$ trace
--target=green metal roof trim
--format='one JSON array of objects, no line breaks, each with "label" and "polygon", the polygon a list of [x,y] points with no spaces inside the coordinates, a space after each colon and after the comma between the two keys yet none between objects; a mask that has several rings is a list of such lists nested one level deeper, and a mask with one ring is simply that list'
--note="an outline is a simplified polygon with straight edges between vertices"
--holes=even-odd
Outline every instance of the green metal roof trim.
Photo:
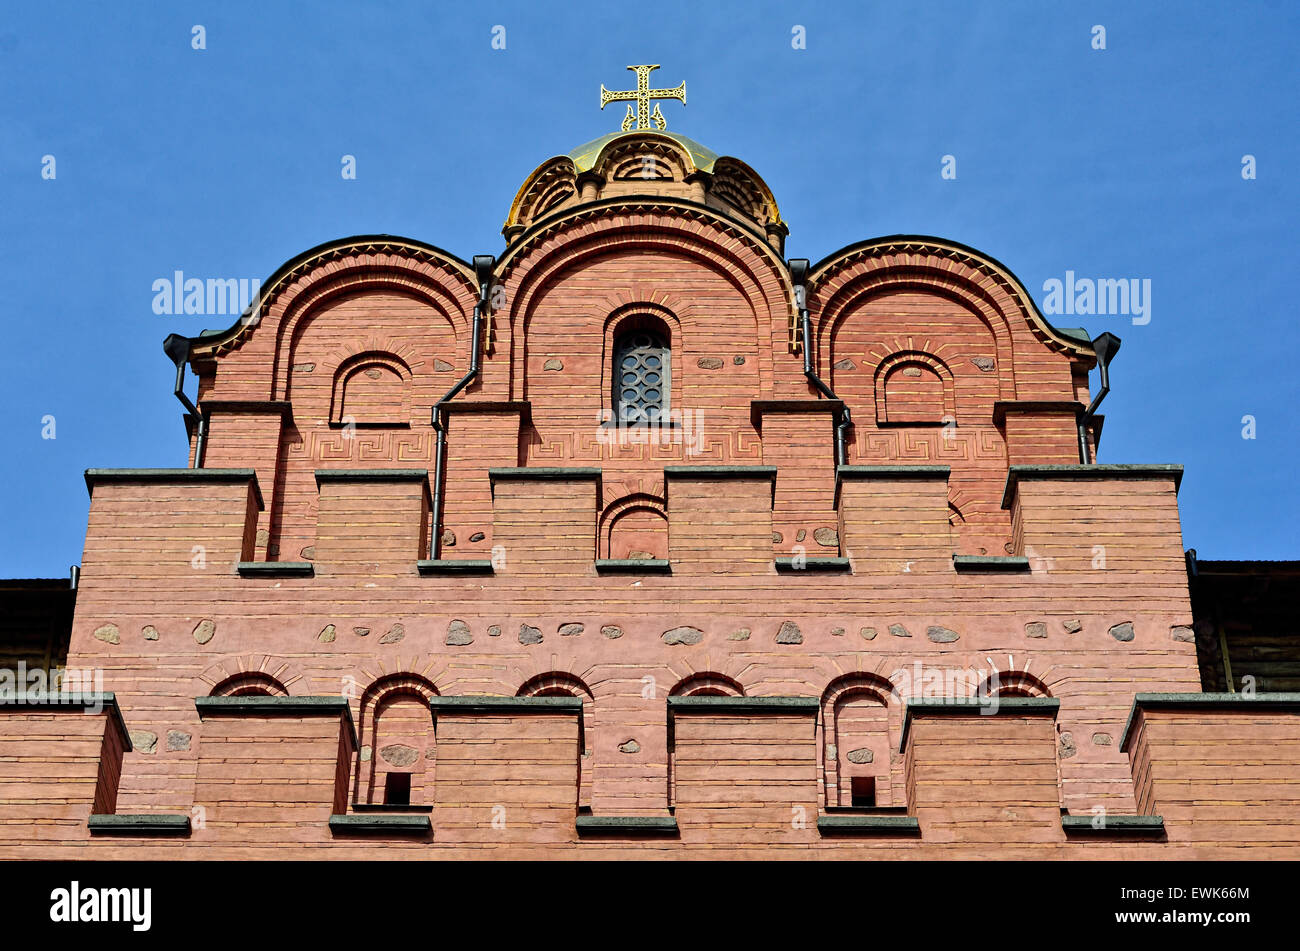
[{"label": "green metal roof trim", "polygon": [[579,146],[567,154],[573,161],[577,172],[580,174],[593,168],[606,146],[622,137],[644,137],[648,135],[657,135],[673,140],[687,152],[698,170],[711,173],[719,155],[694,140],[673,132],[654,130],[628,130],[608,134]]},{"label": "green metal roof trim", "polygon": [[88,828],[92,835],[155,836],[185,836],[191,833],[191,817],[187,814],[91,814],[88,821]]}]

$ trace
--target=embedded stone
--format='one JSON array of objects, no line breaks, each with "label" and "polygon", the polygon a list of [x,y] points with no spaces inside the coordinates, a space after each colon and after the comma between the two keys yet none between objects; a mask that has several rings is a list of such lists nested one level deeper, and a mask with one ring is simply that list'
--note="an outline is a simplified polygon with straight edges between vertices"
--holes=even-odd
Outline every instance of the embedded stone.
[{"label": "embedded stone", "polygon": [[641,550],[630,550],[627,557],[632,560],[650,560],[656,558],[653,554],[649,552]]},{"label": "embedded stone", "polygon": [[772,533],[772,539],[774,544],[779,544],[783,543],[783,534],[777,530]]},{"label": "embedded stone", "polygon": [[186,751],[191,748],[192,734],[178,730],[168,730],[166,737],[166,749],[169,751]]},{"label": "embedded stone", "polygon": [[455,619],[450,622],[445,639],[445,643],[450,646],[463,646],[473,643],[473,637],[469,627],[466,622],[460,619]]},{"label": "embedded stone", "polygon": [[1195,633],[1192,627],[1183,625],[1175,625],[1170,628],[1172,640],[1183,642],[1195,643]]},{"label": "embedded stone", "polygon": [[741,355],[734,355],[733,358],[733,365],[744,365],[746,361],[745,356]]},{"label": "embedded stone", "polygon": [[270,534],[268,530],[264,529],[259,529],[255,535],[255,542],[258,547],[265,545],[269,542]]},{"label": "embedded stone", "polygon": [[405,635],[404,625],[400,623],[395,623],[383,637],[379,641],[380,644],[389,644],[401,641]]},{"label": "embedded stone", "polygon": [[543,369],[547,371],[559,371],[563,369],[564,364],[559,358],[550,358],[544,362]]},{"label": "embedded stone", "polygon": [[540,629],[526,624],[521,624],[518,639],[520,644],[529,645],[542,643],[543,639],[542,633]]},{"label": "embedded stone", "polygon": [[359,626],[354,626],[353,632],[356,636],[363,637],[368,636],[371,632],[371,628]]},{"label": "embedded stone", "polygon": [[920,377],[922,374],[921,368],[913,366],[907,366],[902,371],[902,375],[909,377]]},{"label": "embedded stone", "polygon": [[957,632],[942,626],[928,626],[926,632],[929,639],[934,642],[939,643],[950,643],[958,640],[960,636]]},{"label": "embedded stone", "polygon": [[193,637],[198,644],[203,645],[211,641],[215,634],[216,627],[215,622],[210,619],[202,619],[193,631]]},{"label": "embedded stone", "polygon": [[157,629],[154,625],[145,625],[142,629],[142,634],[144,639],[154,641],[159,640],[159,633]]},{"label": "embedded stone", "polygon": [[1131,622],[1123,622],[1113,626],[1109,630],[1110,635],[1118,641],[1127,642],[1134,640],[1135,633]]},{"label": "embedded stone", "polygon": [[847,357],[834,363],[832,368],[842,370],[851,370],[856,369],[856,365],[852,359]]},{"label": "embedded stone", "polygon": [[398,743],[385,746],[379,750],[380,757],[391,765],[398,767],[410,766],[418,760],[420,751],[410,746]]},{"label": "embedded stone", "polygon": [[747,628],[740,628],[727,636],[727,639],[733,641],[746,641],[750,639],[752,631]]},{"label": "embedded stone", "polygon": [[994,359],[987,357],[975,357],[970,360],[973,365],[983,372],[988,372],[994,369],[995,365]]},{"label": "embedded stone", "polygon": [[472,543],[481,541],[485,539],[485,533],[480,531],[474,533],[469,536],[469,541]]},{"label": "embedded stone", "polygon": [[452,364],[440,359],[435,358],[433,366],[435,372],[448,372],[453,370],[454,368]]},{"label": "embedded stone", "polygon": [[1067,731],[1060,734],[1059,741],[1059,754],[1062,759],[1074,756],[1077,752],[1077,747],[1074,741],[1071,733]]},{"label": "embedded stone", "polygon": [[372,757],[372,748],[368,745],[361,746],[360,755],[360,760],[363,762],[369,762]]},{"label": "embedded stone", "polygon": [[834,744],[828,743],[825,747],[825,755],[827,760],[834,760],[838,755],[838,747]]},{"label": "embedded stone", "polygon": [[115,624],[109,623],[99,627],[93,632],[93,636],[97,639],[110,644],[116,645],[120,643],[120,633],[118,628]]},{"label": "embedded stone", "polygon": [[615,625],[606,625],[601,627],[601,634],[607,638],[612,639],[617,639],[623,636],[624,632],[621,628]]},{"label": "embedded stone", "polygon": [[839,542],[837,530],[827,527],[819,527],[814,532],[814,540],[820,545],[824,547],[838,547]]},{"label": "embedded stone", "polygon": [[1101,732],[1093,733],[1092,740],[1095,746],[1108,746],[1112,745],[1113,739],[1112,734]]},{"label": "embedded stone", "polygon": [[640,752],[641,748],[639,744],[634,738],[631,738],[618,745],[619,751],[623,753],[632,754]]},{"label": "embedded stone", "polygon": [[672,645],[682,644],[689,645],[699,644],[703,638],[703,632],[696,628],[688,626],[681,626],[664,632],[661,637],[665,644]]},{"label": "embedded stone", "polygon": [[904,625],[897,623],[889,625],[888,631],[892,635],[898,637],[911,637],[911,635],[907,628]]},{"label": "embedded stone", "polygon": [[795,542],[802,542],[806,539],[807,533],[806,529],[800,528],[797,532],[795,538]]},{"label": "embedded stone", "polygon": [[493,624],[489,626],[487,632],[490,637],[496,637],[501,636],[502,632],[500,625]]},{"label": "embedded stone", "polygon": [[441,545],[449,547],[454,547],[456,543],[456,535],[452,530],[448,529],[444,531],[441,540]]},{"label": "embedded stone", "polygon": [[878,635],[877,629],[873,627],[862,627],[860,630],[860,636],[864,639],[870,641],[875,639]]},{"label": "embedded stone", "polygon": [[158,739],[158,735],[150,731],[138,730],[134,730],[129,732],[130,739],[135,752],[149,754],[153,754],[156,750]]},{"label": "embedded stone", "polygon": [[1072,634],[1080,632],[1083,626],[1081,621],[1077,619],[1068,619],[1063,621],[1063,627],[1066,632]]},{"label": "embedded stone", "polygon": [[315,546],[306,546],[300,550],[300,556],[306,560],[314,560],[315,554]]},{"label": "embedded stone", "polygon": [[801,644],[803,641],[803,637],[799,627],[793,622],[788,620],[783,622],[776,636],[776,643],[781,644]]},{"label": "embedded stone", "polygon": [[873,751],[868,748],[861,748],[850,751],[846,754],[846,758],[850,763],[859,764],[868,764],[873,762],[874,756]]},{"label": "embedded stone", "polygon": [[380,369],[376,368],[364,371],[366,376],[372,379],[380,379],[384,373]]},{"label": "embedded stone", "polygon": [[584,624],[577,622],[569,622],[560,625],[558,629],[558,634],[563,637],[580,635],[584,632],[585,628]]},{"label": "embedded stone", "polygon": [[702,357],[697,360],[697,366],[702,369],[711,370],[719,369],[724,365],[721,359],[709,357]]},{"label": "embedded stone", "polygon": [[[318,641],[322,643],[327,643],[334,642],[336,638],[336,626],[333,624],[328,624],[318,633]],[[364,630],[367,634],[369,629],[354,628],[354,632]]]},{"label": "embedded stone", "polygon": [[1047,638],[1047,626],[1045,622],[1036,621],[1034,622],[1029,622],[1025,624],[1025,632],[1027,637],[1034,638]]},{"label": "embedded stone", "polygon": [[844,636],[845,633],[845,629],[841,627],[836,627],[831,630],[831,636]]},{"label": "embedded stone", "polygon": [[292,369],[296,372],[300,372],[309,373],[314,371],[315,367],[315,363],[303,363],[301,364],[295,364]]}]

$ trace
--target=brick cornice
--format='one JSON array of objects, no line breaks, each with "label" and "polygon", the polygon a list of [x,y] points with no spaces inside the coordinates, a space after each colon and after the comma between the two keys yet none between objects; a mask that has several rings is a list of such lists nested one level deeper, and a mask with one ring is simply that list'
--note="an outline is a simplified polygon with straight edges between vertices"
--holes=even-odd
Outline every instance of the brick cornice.
[{"label": "brick cornice", "polygon": [[1300,712],[1300,692],[1273,692],[1248,695],[1239,693],[1136,693],[1120,742],[1120,752],[1127,752],[1139,711],[1157,709],[1187,711],[1228,711],[1244,714],[1261,710],[1288,712]]},{"label": "brick cornice", "polygon": [[285,400],[240,400],[204,399],[199,402],[200,412],[219,412],[250,415],[278,415],[283,418],[292,417],[292,402]]},{"label": "brick cornice", "polygon": [[1061,705],[1058,699],[1046,697],[939,697],[910,699],[906,705],[899,747],[899,753],[905,752],[912,719],[917,715],[954,716],[1049,716],[1055,718]]},{"label": "brick cornice", "polygon": [[801,714],[815,717],[820,709],[820,698],[810,696],[765,696],[745,697],[708,695],[668,696],[667,703],[670,715],[689,713],[740,713],[763,714]]},{"label": "brick cornice", "polygon": [[507,714],[581,714],[583,705],[582,698],[573,696],[517,696],[511,697],[475,695],[471,696],[436,696],[429,698],[428,704],[435,717],[440,713],[451,715]]},{"label": "brick cornice", "polygon": [[126,752],[131,752],[133,747],[114,692],[88,693],[69,692],[65,693],[40,693],[36,694],[20,693],[10,696],[0,696],[0,711],[64,711],[82,714],[89,712],[106,711],[109,719],[117,727]]},{"label": "brick cornice", "polygon": [[242,695],[238,696],[195,697],[195,706],[201,720],[206,716],[342,716],[351,735],[353,746],[357,747],[357,735],[351,714],[349,702],[346,697],[324,695],[302,696]]},{"label": "brick cornice", "polygon": [[251,483],[259,510],[264,507],[263,500],[255,470],[250,468],[227,469],[223,468],[147,468],[127,469],[90,468],[85,470],[84,477],[88,491],[93,496],[95,485],[108,484],[181,484],[191,483],[228,484]]},{"label": "brick cornice", "polygon": [[1002,425],[1005,421],[1008,414],[1019,415],[1061,415],[1076,416],[1084,410],[1084,405],[1077,401],[1015,400],[999,400],[994,403],[993,418],[995,424]]},{"label": "brick cornice", "polygon": [[784,414],[794,415],[823,413],[831,415],[833,419],[838,419],[844,409],[844,401],[818,398],[816,399],[756,399],[751,401],[750,417],[755,429],[761,432],[763,417],[767,415]]},{"label": "brick cornice", "polygon": [[1066,465],[1014,465],[1009,468],[1001,503],[1003,509],[1009,508],[1018,483],[1025,480],[1144,479],[1173,479],[1175,494],[1179,489],[1184,467],[1176,464],[1070,464]]}]

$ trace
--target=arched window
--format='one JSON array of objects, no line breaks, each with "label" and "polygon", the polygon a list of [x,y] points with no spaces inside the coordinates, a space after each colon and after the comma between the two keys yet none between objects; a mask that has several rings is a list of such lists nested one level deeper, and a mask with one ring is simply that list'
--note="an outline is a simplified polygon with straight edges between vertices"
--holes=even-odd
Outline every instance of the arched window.
[{"label": "arched window", "polygon": [[657,423],[664,419],[669,409],[670,369],[671,355],[667,335],[655,327],[638,322],[620,331],[615,340],[614,351],[612,392],[615,420],[622,425]]},{"label": "arched window", "polygon": [[435,686],[420,674],[398,672],[382,677],[365,689],[360,701],[358,731],[360,749],[356,764],[354,802],[367,805],[407,806],[432,803],[434,763],[436,752],[436,732],[429,708],[429,699],[438,695]]},{"label": "arched window", "polygon": [[904,708],[891,682],[874,674],[860,672],[839,677],[828,686],[822,697],[822,724],[824,740],[824,777],[826,806],[833,808],[873,808],[906,805],[905,782],[901,763],[894,753]]}]

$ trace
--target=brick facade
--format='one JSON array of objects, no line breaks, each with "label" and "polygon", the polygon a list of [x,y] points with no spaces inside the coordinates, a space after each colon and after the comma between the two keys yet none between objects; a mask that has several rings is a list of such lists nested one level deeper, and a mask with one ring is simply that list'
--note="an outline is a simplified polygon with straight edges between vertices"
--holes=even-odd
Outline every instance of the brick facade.
[{"label": "brick facade", "polygon": [[[521,189],[506,224],[507,248],[487,274],[433,246],[389,237],[346,239],[304,253],[267,280],[258,318],[189,343],[207,435],[191,424],[190,469],[87,471],[92,502],[67,664],[101,670],[110,699],[94,717],[81,705],[0,704],[0,758],[17,765],[0,789],[0,858],[99,857],[668,857],[870,856],[961,857],[1300,857],[1300,727],[1294,695],[1202,696],[1177,505],[1178,466],[1080,464],[1077,428],[1095,356],[1084,334],[1050,327],[1018,281],[996,261],[945,240],[901,237],[856,244],[813,266],[801,287],[780,255],[786,231],[771,194],[749,167],[663,133],[626,133],[595,151],[548,161]],[[639,320],[663,329],[671,350],[667,423],[650,431],[611,424],[614,340]],[[438,412],[445,456],[430,411],[475,364],[479,371]],[[840,462],[835,438],[843,410],[852,416]],[[837,398],[828,398],[805,373],[805,359]],[[1091,459],[1098,421],[1084,432]]]}]

